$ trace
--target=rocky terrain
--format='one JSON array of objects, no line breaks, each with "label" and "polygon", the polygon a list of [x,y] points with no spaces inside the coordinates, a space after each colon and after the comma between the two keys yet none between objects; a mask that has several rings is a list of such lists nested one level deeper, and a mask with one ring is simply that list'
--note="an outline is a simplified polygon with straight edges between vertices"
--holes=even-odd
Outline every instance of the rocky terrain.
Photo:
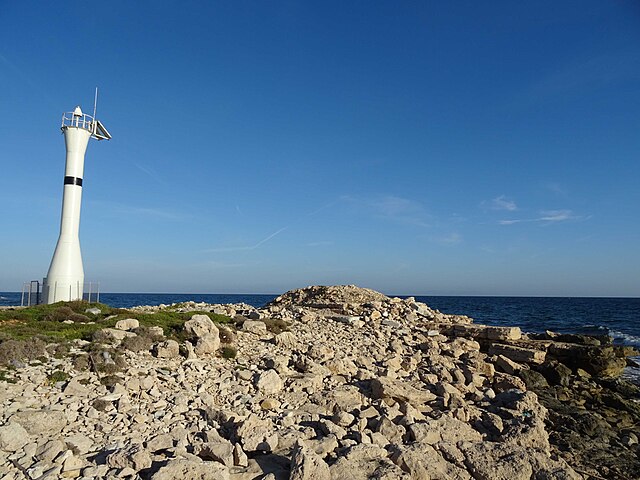
[{"label": "rocky terrain", "polygon": [[288,292],[260,310],[246,305],[185,304],[130,309],[135,313],[171,311],[207,311],[235,319],[231,326],[214,323],[206,314],[194,314],[176,334],[157,327],[141,327],[138,319],[124,319],[95,333],[91,342],[76,339],[63,355],[48,353],[35,362],[12,361],[11,376],[0,382],[0,476],[6,479],[105,478],[254,480],[407,479],[545,480],[550,479],[640,479],[639,445],[640,397],[638,388],[618,379],[631,351],[609,345],[608,339],[553,334],[525,335],[517,328],[475,326],[469,317],[443,314],[413,299],[390,298],[373,291],[350,286],[314,287]]}]

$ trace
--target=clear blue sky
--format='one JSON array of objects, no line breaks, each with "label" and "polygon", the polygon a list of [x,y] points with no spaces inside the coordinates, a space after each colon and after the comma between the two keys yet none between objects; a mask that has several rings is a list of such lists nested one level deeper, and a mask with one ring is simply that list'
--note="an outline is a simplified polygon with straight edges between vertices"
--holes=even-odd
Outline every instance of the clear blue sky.
[{"label": "clear blue sky", "polygon": [[312,284],[354,283],[393,294],[640,296],[640,6],[637,1],[435,2],[296,1],[214,2],[19,2],[0,0],[0,290],[16,292],[24,281],[45,276],[58,235],[65,150],[59,127],[61,114],[79,104],[90,113],[96,84],[101,89],[97,115],[114,136],[112,142],[91,142],[86,156],[81,233],[86,280],[100,280],[104,292],[276,293]]}]

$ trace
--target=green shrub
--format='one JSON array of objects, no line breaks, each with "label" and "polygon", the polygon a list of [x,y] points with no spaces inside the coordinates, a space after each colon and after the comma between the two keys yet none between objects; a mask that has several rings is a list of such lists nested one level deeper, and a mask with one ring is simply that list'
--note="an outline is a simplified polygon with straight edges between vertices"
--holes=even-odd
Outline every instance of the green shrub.
[{"label": "green shrub", "polygon": [[146,326],[141,326],[133,330],[133,331],[137,336],[142,337],[149,339],[153,343],[164,340],[164,336],[156,334],[152,331],[150,327]]},{"label": "green shrub", "polygon": [[266,325],[268,331],[275,334],[278,334],[289,330],[289,324],[281,319],[277,319],[267,318],[262,320]]},{"label": "green shrub", "polygon": [[221,356],[224,358],[228,359],[232,359],[236,357],[237,355],[237,348],[229,345],[230,346],[226,346],[222,347],[221,352]]},{"label": "green shrub", "polygon": [[76,312],[69,306],[65,305],[57,308],[51,311],[43,316],[42,320],[46,321],[55,322],[62,322],[67,320],[71,320],[75,323],[84,323],[90,321],[89,317],[85,315]]},{"label": "green shrub", "polygon": [[219,335],[221,343],[226,344],[231,344],[235,342],[236,336],[234,332],[231,329],[224,326],[219,326]]},{"label": "green shrub", "polygon": [[90,355],[86,355],[82,354],[84,355],[79,355],[74,357],[72,361],[75,370],[80,371],[85,371],[90,369],[91,363],[89,356]]},{"label": "green shrub", "polygon": [[45,342],[38,338],[33,338],[26,340],[6,340],[0,344],[0,364],[7,365],[13,360],[20,361],[29,361],[45,355],[46,353]]},{"label": "green shrub", "polygon": [[150,350],[154,342],[149,337],[137,335],[130,337],[126,337],[122,340],[121,345],[123,348],[129,350],[133,352],[148,351]]},{"label": "green shrub", "polygon": [[10,376],[6,370],[0,370],[0,382],[4,381],[8,383],[16,383],[16,380],[11,376]]},{"label": "green shrub", "polygon": [[124,380],[120,377],[116,375],[109,375],[105,376],[100,379],[100,383],[108,387],[112,387],[116,385],[117,384],[122,384]]},{"label": "green shrub", "polygon": [[66,381],[69,377],[70,376],[66,373],[60,370],[57,370],[53,372],[47,377],[48,379],[50,384],[54,384],[58,382]]}]

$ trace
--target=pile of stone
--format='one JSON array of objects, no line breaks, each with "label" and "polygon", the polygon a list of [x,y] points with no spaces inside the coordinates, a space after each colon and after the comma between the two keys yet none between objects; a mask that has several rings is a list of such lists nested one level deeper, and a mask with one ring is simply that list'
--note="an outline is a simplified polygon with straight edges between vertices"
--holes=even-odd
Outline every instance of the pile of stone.
[{"label": "pile of stone", "polygon": [[[538,370],[551,364],[546,356],[557,356],[553,340],[525,337],[518,329],[475,326],[468,317],[443,314],[411,298],[399,299],[351,286],[312,287],[287,293],[260,310],[247,306],[188,304],[163,307],[234,314],[238,327],[234,335],[235,359],[222,358],[219,328],[205,315],[194,315],[184,326],[186,341],[156,337],[150,349],[125,353],[126,370],[113,374],[79,369],[72,356],[84,354],[79,341],[69,357],[17,370],[17,383],[4,385],[0,392],[0,477],[5,478],[99,478],[272,480],[387,479],[464,479],[493,480],[598,478],[597,473],[573,462],[577,457],[550,443],[550,413],[530,387],[531,376],[553,377]],[[132,318],[97,336],[106,350],[140,332]],[[46,380],[54,370],[66,372],[70,379],[52,384]],[[274,334],[268,326],[274,321],[285,322],[289,329]],[[637,452],[637,440],[628,435],[628,452]]]}]

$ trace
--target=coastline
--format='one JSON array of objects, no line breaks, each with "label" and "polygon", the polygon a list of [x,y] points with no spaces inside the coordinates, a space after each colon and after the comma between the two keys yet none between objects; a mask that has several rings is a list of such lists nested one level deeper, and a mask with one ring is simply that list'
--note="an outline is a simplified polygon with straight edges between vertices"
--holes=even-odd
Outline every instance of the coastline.
[{"label": "coastline", "polygon": [[[637,458],[638,390],[615,378],[624,366],[620,350],[599,339],[585,336],[525,335],[517,327],[493,327],[474,324],[469,317],[445,314],[411,298],[394,298],[356,287],[312,287],[287,293],[265,307],[189,303],[162,307],[135,307],[126,314],[135,319],[174,310],[189,317],[193,311],[237,319],[227,327],[192,318],[186,337],[158,338],[141,351],[122,350],[121,346],[150,332],[132,327],[138,320],[97,330],[88,354],[85,344],[74,342],[69,356],[37,364],[26,363],[15,371],[15,383],[7,383],[2,399],[4,427],[0,439],[14,438],[5,428],[24,429],[28,438],[41,427],[27,423],[25,414],[58,417],[51,428],[61,450],[54,456],[42,454],[53,445],[44,444],[31,454],[18,444],[6,457],[12,467],[52,469],[59,473],[131,475],[159,479],[173,468],[198,469],[202,467],[221,469],[220,478],[247,479],[271,473],[280,479],[309,464],[337,479],[340,472],[394,473],[376,478],[425,478],[429,468],[442,469],[457,478],[495,478],[496,471],[508,478],[527,478],[527,470],[573,478],[622,478],[640,470]],[[78,358],[92,354],[96,347],[110,353],[112,374],[97,369],[79,370]],[[237,357],[229,360],[218,353],[223,336],[237,350]],[[56,382],[45,381],[56,370],[70,376]],[[114,428],[92,429],[108,417]],[[88,438],[81,448],[76,440],[78,434]],[[73,413],[57,415],[63,405]],[[181,428],[175,438],[166,432]]]}]

